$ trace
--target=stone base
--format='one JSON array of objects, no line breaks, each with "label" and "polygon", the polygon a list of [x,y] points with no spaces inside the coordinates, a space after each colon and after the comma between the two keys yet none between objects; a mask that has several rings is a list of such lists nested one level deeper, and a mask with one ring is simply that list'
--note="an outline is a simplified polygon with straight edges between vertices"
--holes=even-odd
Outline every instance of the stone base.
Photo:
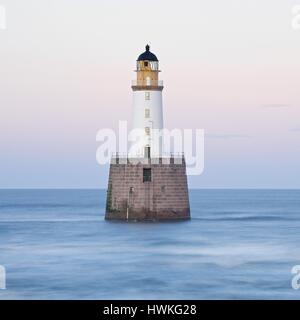
[{"label": "stone base", "polygon": [[[111,163],[110,168],[105,219],[112,220],[146,221],[181,220],[190,219],[190,211],[185,161],[181,158],[182,161],[171,161],[167,163],[161,159],[153,159],[146,161],[132,161],[123,158]],[[150,180],[149,182],[149,169],[151,169]],[[145,168],[148,173],[145,176]]]},{"label": "stone base", "polygon": [[149,212],[141,210],[140,212],[136,211],[134,212],[129,210],[128,215],[127,217],[127,211],[125,212],[118,211],[110,212],[106,212],[105,219],[110,220],[117,220],[140,221],[160,221],[183,220],[189,220],[190,218],[190,211],[191,210],[187,209],[185,211],[179,212],[177,212],[171,209],[166,211],[158,212]]}]

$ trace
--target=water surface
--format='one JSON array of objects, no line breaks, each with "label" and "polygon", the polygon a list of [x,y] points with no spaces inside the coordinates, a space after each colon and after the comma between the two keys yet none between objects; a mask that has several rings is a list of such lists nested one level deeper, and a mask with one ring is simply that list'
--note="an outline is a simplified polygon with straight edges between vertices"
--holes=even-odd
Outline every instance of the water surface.
[{"label": "water surface", "polygon": [[251,299],[300,299],[300,290],[296,291],[291,288],[291,268],[296,264],[300,265],[300,190],[191,190],[190,196],[192,220],[178,223],[140,223],[108,222],[104,220],[105,190],[0,190],[0,264],[6,266],[7,278],[7,290],[0,290],[0,299]]}]

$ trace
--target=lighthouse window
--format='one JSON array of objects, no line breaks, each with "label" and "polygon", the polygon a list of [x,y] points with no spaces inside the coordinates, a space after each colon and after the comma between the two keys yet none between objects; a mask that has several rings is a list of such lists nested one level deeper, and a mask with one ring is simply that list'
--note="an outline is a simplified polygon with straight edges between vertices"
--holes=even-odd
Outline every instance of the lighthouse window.
[{"label": "lighthouse window", "polygon": [[144,168],[143,171],[143,182],[151,182],[151,168]]},{"label": "lighthouse window", "polygon": [[145,68],[146,67],[148,67],[148,62],[146,60],[144,63]]},{"label": "lighthouse window", "polygon": [[145,118],[149,118],[150,116],[150,109],[145,109]]},{"label": "lighthouse window", "polygon": [[150,66],[152,70],[158,70],[158,62],[150,62]]},{"label": "lighthouse window", "polygon": [[149,127],[145,127],[145,131],[146,135],[150,135],[150,128]]},{"label": "lighthouse window", "polygon": [[150,100],[150,92],[145,92],[145,100]]}]

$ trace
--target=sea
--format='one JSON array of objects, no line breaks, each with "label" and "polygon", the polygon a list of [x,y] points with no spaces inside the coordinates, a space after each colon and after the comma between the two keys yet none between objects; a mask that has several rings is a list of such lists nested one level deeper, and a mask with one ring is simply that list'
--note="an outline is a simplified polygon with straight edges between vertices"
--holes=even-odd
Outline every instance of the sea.
[{"label": "sea", "polygon": [[300,299],[300,291],[292,286],[295,275],[291,272],[294,266],[300,265],[300,190],[236,190],[206,189],[190,190],[191,220],[179,222],[110,222],[104,220],[106,190],[64,190],[60,189],[20,190],[0,190],[0,265],[5,268],[6,289],[0,289],[0,299],[184,299]]}]

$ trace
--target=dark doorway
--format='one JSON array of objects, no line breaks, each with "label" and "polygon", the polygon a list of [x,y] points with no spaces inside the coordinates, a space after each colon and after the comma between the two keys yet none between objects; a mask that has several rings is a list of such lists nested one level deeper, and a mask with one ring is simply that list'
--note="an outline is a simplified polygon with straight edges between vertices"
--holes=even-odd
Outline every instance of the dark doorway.
[{"label": "dark doorway", "polygon": [[143,182],[151,182],[151,168],[144,168],[143,171]]},{"label": "dark doorway", "polygon": [[149,159],[151,155],[150,152],[150,148],[151,147],[147,146],[145,148],[145,158]]}]

